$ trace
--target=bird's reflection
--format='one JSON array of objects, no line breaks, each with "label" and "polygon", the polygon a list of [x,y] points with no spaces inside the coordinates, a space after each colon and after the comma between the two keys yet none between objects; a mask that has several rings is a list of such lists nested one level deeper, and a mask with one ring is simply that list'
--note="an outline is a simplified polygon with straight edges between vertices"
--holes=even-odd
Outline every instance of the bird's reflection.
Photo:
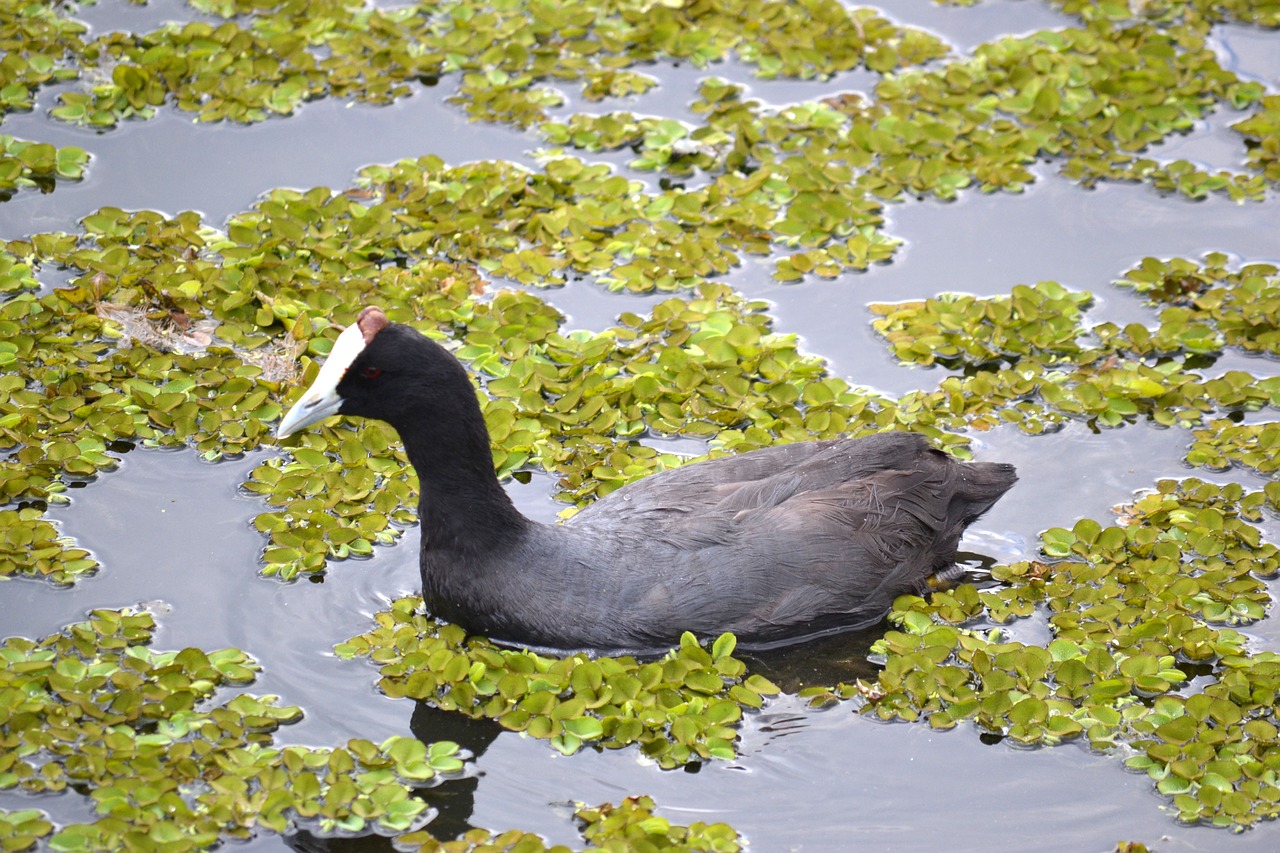
[{"label": "bird's reflection", "polygon": [[[433,787],[418,789],[415,793],[432,807],[436,814],[426,827],[437,838],[443,840],[455,839],[473,827],[469,822],[474,806],[475,792],[480,780],[474,771],[474,759],[478,759],[503,730],[496,722],[486,719],[472,719],[455,712],[444,711],[419,702],[415,707],[410,723],[411,734],[427,745],[444,740],[455,742],[472,754],[473,761],[468,762],[468,776],[444,780]],[[301,829],[284,839],[290,849],[310,853],[394,853],[393,838],[373,834],[356,837],[323,837]]]}]

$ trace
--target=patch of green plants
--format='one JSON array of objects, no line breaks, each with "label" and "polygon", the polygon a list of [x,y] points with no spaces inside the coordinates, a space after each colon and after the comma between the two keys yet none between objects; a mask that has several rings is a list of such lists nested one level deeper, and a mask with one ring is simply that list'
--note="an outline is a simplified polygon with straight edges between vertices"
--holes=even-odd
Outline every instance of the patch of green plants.
[{"label": "patch of green plants", "polygon": [[1111,25],[1150,21],[1167,25],[1178,25],[1197,33],[1206,33],[1214,24],[1229,23],[1241,23],[1269,27],[1280,25],[1280,14],[1272,4],[1253,0],[1229,0],[1219,3],[1206,3],[1195,0],[1156,0],[1141,7],[1128,7],[1118,4],[1099,4],[1076,0],[1053,0],[1052,4],[1068,14],[1078,17],[1087,22]]},{"label": "patch of green plants", "polygon": [[90,156],[83,149],[73,146],[58,148],[50,144],[26,141],[11,136],[0,134],[0,201],[6,192],[21,188],[38,186],[42,181],[47,183],[56,178],[67,180],[78,180],[83,177]]},{"label": "patch of green plants", "polygon": [[65,10],[54,6],[35,3],[6,3],[0,6],[0,50],[5,54],[0,63],[0,114],[33,109],[35,91],[43,85],[74,79],[78,73],[73,64],[83,48],[84,25],[60,13]]},{"label": "patch of green plants", "polygon": [[1252,115],[1232,125],[1233,129],[1245,139],[1247,163],[1273,185],[1280,180],[1280,95],[1266,95],[1260,101]]},{"label": "patch of green plants", "polygon": [[1224,343],[1250,353],[1280,355],[1280,270],[1272,264],[1248,264],[1237,270],[1228,269],[1228,258],[1220,253],[1209,253],[1200,263],[1180,258],[1166,260],[1147,258],[1136,268],[1127,272],[1117,283],[1134,289],[1148,298],[1149,304],[1160,309],[1161,330],[1173,325],[1193,331],[1177,335],[1185,347],[1195,339],[1206,339],[1211,343],[1195,349],[1217,352]]},{"label": "patch of green plants", "polygon": [[700,66],[736,55],[764,76],[826,76],[861,65],[882,71],[939,57],[946,50],[938,39],[921,31],[897,26],[867,9],[850,10],[830,0],[811,0],[798,4],[752,0],[682,6],[615,0],[586,10],[569,3],[423,4],[384,10],[346,1],[275,4],[202,0],[193,6],[229,19],[220,26],[204,22],[175,25],[144,35],[105,35],[83,46],[85,70],[111,68],[110,79],[77,98],[64,97],[62,119],[101,121],[148,114],[168,98],[205,120],[259,121],[273,113],[289,114],[304,100],[328,96],[382,103],[410,94],[410,82],[432,82],[447,74],[460,78],[455,100],[473,117],[529,125],[544,119],[546,108],[563,100],[555,85],[581,80],[588,97],[621,96],[646,89],[645,77],[627,69],[657,59],[692,62]]},{"label": "patch of green plants", "polygon": [[[131,310],[156,332],[149,344],[125,337],[119,324],[110,319],[110,308],[97,300],[87,285],[38,296],[24,292],[0,304],[0,332],[10,356],[0,377],[0,446],[13,449],[0,461],[0,491],[9,501],[64,501],[67,481],[114,468],[119,461],[110,449],[116,441],[160,445],[193,445],[212,459],[254,447],[270,429],[261,419],[278,417],[281,406],[270,398],[271,388],[258,381],[264,369],[224,347],[209,349],[206,341],[187,340],[182,328],[190,317],[142,288],[130,294]],[[184,343],[192,343],[190,352],[173,350]]]},{"label": "patch of green plants", "polygon": [[[812,274],[828,277],[890,258],[898,241],[882,233],[881,203],[915,197],[955,198],[963,188],[1018,192],[1035,180],[1031,165],[1046,158],[1059,164],[1064,174],[1088,185],[1103,180],[1145,181],[1159,189],[1199,198],[1215,192],[1239,199],[1261,200],[1271,180],[1266,167],[1271,110],[1260,87],[1222,68],[1205,42],[1206,22],[1172,22],[1153,17],[1120,25],[1112,20],[1088,19],[1082,27],[1000,39],[939,67],[909,68],[885,75],[870,98],[852,93],[777,108],[743,96],[742,87],[713,78],[705,79],[694,110],[705,117],[702,126],[620,112],[575,115],[541,125],[542,136],[551,144],[593,151],[631,147],[637,155],[630,165],[641,170],[662,170],[673,182],[701,171],[711,184],[685,192],[715,198],[740,191],[744,181],[776,196],[753,195],[772,209],[760,223],[774,246],[796,247],[795,255],[778,259],[774,277],[787,282]],[[1151,146],[1175,134],[1188,132],[1210,112],[1226,107],[1258,111],[1234,126],[1250,156],[1253,172],[1205,171],[1186,161],[1163,162],[1149,155]]]},{"label": "patch of green plants", "polygon": [[1187,461],[1192,464],[1213,470],[1224,470],[1235,464],[1253,469],[1260,473],[1273,476],[1280,467],[1280,423],[1237,424],[1228,420],[1218,420],[1210,423],[1203,429],[1193,431],[1194,441],[1187,455]]},{"label": "patch of green plants", "polygon": [[[883,231],[882,203],[907,197],[954,198],[961,189],[1018,191],[1034,179],[1030,165],[1047,156],[1077,181],[1138,180],[1195,198],[1214,193],[1258,200],[1273,181],[1275,100],[1221,66],[1205,40],[1212,23],[1228,16],[1265,19],[1265,14],[1244,7],[1229,13],[1185,3],[1175,13],[1134,16],[1081,12],[1081,26],[995,41],[944,63],[946,45],[931,35],[831,1],[722,0],[685,6],[617,0],[585,10],[568,3],[446,3],[371,10],[349,0],[271,4],[206,0],[194,7],[227,20],[172,24],[150,33],[110,33],[85,41],[83,27],[47,8],[11,10],[0,18],[0,36],[30,51],[5,67],[13,107],[29,108],[31,91],[46,83],[77,79],[83,87],[60,93],[54,117],[103,127],[171,105],[209,121],[253,122],[292,113],[305,101],[329,96],[385,104],[444,77],[457,78],[455,101],[474,118],[536,128],[549,144],[593,150],[631,145],[638,151],[633,165],[678,179],[702,171],[710,183],[692,190],[676,184],[637,205],[627,180],[590,181],[592,170],[581,168],[557,176],[600,200],[592,207],[635,224],[619,233],[546,229],[558,216],[540,221],[535,240],[491,252],[489,260],[520,281],[557,280],[568,264],[620,290],[689,288],[739,262],[736,253],[788,249],[775,263],[775,278],[831,277],[890,259],[899,241]],[[690,62],[702,68],[734,56],[765,77],[826,77],[861,66],[885,75],[870,99],[851,94],[777,108],[741,98],[741,88],[710,77],[695,108],[706,117],[702,126],[617,112],[547,121],[546,109],[564,102],[563,86],[580,84],[587,100],[634,96],[653,86],[653,78],[632,69],[647,62]],[[1163,162],[1149,155],[1151,146],[1225,107],[1257,110],[1234,126],[1248,152],[1249,172],[1206,172],[1185,161]],[[78,177],[84,152],[33,143],[30,155],[57,165],[41,174]]]},{"label": "patch of green plants", "polygon": [[0,849],[7,851],[21,851],[30,849],[35,846],[38,840],[48,835],[53,830],[53,824],[47,819],[47,815],[38,809],[22,809],[13,811],[0,811]]},{"label": "patch of green plants", "polygon": [[[0,249],[0,294],[6,295],[25,290],[33,290],[39,287],[39,283],[34,276],[31,266],[7,251]],[[6,343],[0,346],[0,366],[8,365],[13,361],[16,348]]]},{"label": "patch of green plants", "polygon": [[[1069,419],[1086,419],[1095,427],[1114,427],[1146,417],[1164,426],[1197,427],[1195,461],[1217,459],[1212,448],[1216,443],[1241,444],[1252,433],[1268,433],[1267,427],[1232,429],[1220,439],[1214,437],[1231,425],[1230,419],[1205,420],[1214,413],[1240,414],[1280,405],[1280,378],[1233,370],[1205,378],[1198,363],[1221,353],[1225,346],[1268,351],[1280,313],[1273,294],[1280,285],[1272,266],[1254,264],[1235,273],[1227,272],[1223,255],[1210,255],[1203,268],[1191,261],[1147,259],[1119,283],[1132,285],[1158,278],[1166,289],[1191,288],[1192,296],[1163,310],[1155,330],[1134,322],[1121,329],[1110,323],[1088,326],[1083,310],[1093,298],[1087,293],[1071,293],[1052,281],[1014,288],[1012,295],[984,298],[948,293],[926,301],[873,305],[870,310],[883,318],[872,322],[902,361],[964,370],[964,375],[944,378],[936,391],[916,392],[897,401],[898,410],[953,429],[986,428],[1008,421],[1033,434],[1053,429]],[[1226,284],[1215,288],[1205,285],[1199,276]],[[1162,278],[1161,269],[1179,270]]]},{"label": "patch of green plants", "polygon": [[1155,330],[1134,322],[1121,329],[1110,323],[1087,326],[1085,314],[1093,295],[1071,292],[1053,282],[1015,286],[1010,296],[982,297],[945,293],[929,300],[870,306],[873,313],[883,316],[872,324],[888,340],[900,360],[925,366],[937,363],[952,369],[980,369],[1029,362],[1050,366],[1102,364],[1109,361],[1215,355],[1230,345],[1248,352],[1274,353],[1280,312],[1280,278],[1272,265],[1252,264],[1236,272],[1227,271],[1225,255],[1209,255],[1203,266],[1181,258],[1164,261],[1149,257],[1116,283],[1146,293],[1155,307],[1163,306]]},{"label": "patch of green plants", "polygon": [[56,827],[34,810],[0,815],[0,836],[7,850],[23,849],[42,837],[48,849],[63,851],[138,849],[202,850],[231,839],[250,837],[257,827],[280,832],[300,824],[322,833],[366,831],[402,832],[419,825],[428,805],[412,789],[459,772],[464,767],[455,743],[426,744],[410,737],[392,737],[380,745],[357,739],[339,748],[276,747],[271,732],[302,715],[300,708],[277,705],[277,697],[240,693],[215,703],[215,693],[252,682],[258,665],[241,650],[156,652],[148,646],[156,624],[148,612],[95,610],[88,619],[38,641],[11,636],[0,647],[0,788],[40,793],[72,789],[84,791],[93,803],[96,820]]},{"label": "patch of green plants", "polygon": [[89,552],[75,546],[73,541],[60,535],[56,527],[36,507],[25,507],[18,509],[0,509],[0,574],[0,578],[19,576],[47,579],[55,584],[67,585],[96,572],[99,565]]},{"label": "patch of green plants", "polygon": [[735,757],[736,726],[745,708],[760,708],[764,697],[778,693],[778,688],[760,675],[746,675],[744,663],[732,656],[737,641],[727,633],[705,649],[687,632],[677,648],[658,660],[642,662],[631,656],[590,658],[585,652],[562,658],[545,657],[530,651],[500,648],[481,637],[468,637],[460,627],[423,616],[420,597],[396,599],[389,610],[374,615],[377,627],[334,648],[341,658],[365,656],[380,667],[379,689],[392,698],[409,698],[475,718],[492,718],[505,728],[545,740],[562,753],[571,754],[586,746],[621,748],[634,745],[661,767],[671,768],[702,760]]},{"label": "patch of green plants", "polygon": [[[510,832],[496,840],[477,830],[461,842],[440,842],[419,829],[428,817],[428,802],[414,791],[461,774],[465,758],[456,744],[395,736],[378,745],[359,738],[332,749],[274,745],[274,730],[301,717],[302,709],[279,705],[276,697],[239,692],[256,676],[257,664],[241,650],[159,652],[149,647],[156,621],[146,611],[94,610],[88,620],[37,641],[12,636],[0,645],[0,788],[47,794],[70,789],[84,792],[93,804],[94,821],[57,825],[37,808],[0,813],[0,844],[6,852],[41,847],[66,852],[129,849],[204,850],[266,830],[282,833],[301,827],[322,835],[376,832],[401,836],[399,844],[424,850],[497,849],[492,844],[534,843],[532,834]],[[690,641],[662,662],[641,666],[632,661],[553,660],[498,650],[481,640],[463,644],[454,626],[435,626],[443,641],[435,650],[466,657],[469,671],[451,683],[456,666],[443,664],[435,705],[465,702],[464,694],[512,695],[519,679],[526,708],[538,697],[546,699],[547,714],[529,714],[522,729],[537,733],[554,720],[556,746],[566,752],[601,739],[607,725],[611,745],[620,746],[638,717],[644,719],[649,735],[633,734],[661,764],[724,753],[742,703],[756,708],[774,688],[758,676],[745,677],[729,636],[716,643],[713,655]],[[736,833],[725,824],[677,826],[653,814],[653,801],[644,797],[577,811],[584,838],[595,845],[656,843],[671,849],[729,851],[738,849]],[[365,646],[384,666],[384,684],[423,686],[424,671],[396,681],[387,649]],[[417,665],[429,641],[424,636],[417,648],[404,647],[404,664]],[[668,714],[669,734],[654,722],[659,714]],[[511,728],[518,710],[512,707],[502,721]],[[677,690],[685,693],[678,707],[669,699]],[[410,613],[399,601],[391,613]],[[476,708],[456,708],[477,717]]]},{"label": "patch of green plants", "polygon": [[653,79],[628,68],[659,59],[707,64],[735,55],[765,76],[823,77],[861,65],[883,71],[940,57],[946,49],[938,39],[921,31],[895,25],[867,9],[850,10],[830,0],[807,0],[802,5],[752,0],[681,7],[620,0],[586,10],[567,3],[454,3],[371,9],[349,0],[272,4],[200,0],[191,5],[226,21],[174,23],[149,33],[107,33],[86,41],[84,27],[53,8],[8,6],[0,17],[0,46],[36,49],[31,55],[4,67],[5,108],[30,109],[33,90],[51,81],[80,80],[83,88],[62,93],[52,115],[66,121],[106,127],[128,118],[149,118],[166,103],[197,114],[199,120],[252,122],[292,113],[305,101],[328,96],[385,104],[410,94],[414,83],[433,83],[445,75],[456,75],[460,83],[454,99],[474,117],[530,125],[545,118],[545,109],[562,101],[556,85],[580,80],[586,98],[623,97],[649,89]]},{"label": "patch of green plants", "polygon": [[875,320],[872,326],[888,340],[899,360],[927,366],[938,363],[950,368],[998,365],[1003,361],[1013,363],[1026,359],[1049,365],[1076,361],[1083,352],[1076,339],[1081,335],[1082,310],[1092,301],[1091,294],[1072,292],[1053,282],[1042,282],[1033,286],[1017,285],[1008,297],[981,298],[947,292],[929,300],[897,304],[874,304],[870,310],[884,319]]},{"label": "patch of green plants", "polygon": [[[588,850],[662,850],[674,853],[709,851],[716,853],[737,853],[743,846],[737,833],[728,824],[697,821],[688,826],[676,825],[654,813],[655,803],[649,796],[627,797],[616,805],[606,804],[594,807],[579,804],[574,815]],[[397,838],[397,844],[422,853],[568,853],[571,849],[562,845],[550,846],[537,834],[514,830],[495,835],[483,829],[474,829],[455,841],[440,841],[426,832],[411,833]]]},{"label": "patch of green plants", "polygon": [[[1280,684],[1280,663],[1272,652],[1253,652],[1235,628],[1260,620],[1271,600],[1265,581],[1280,572],[1280,554],[1256,526],[1265,507],[1280,508],[1280,484],[1272,482],[1264,491],[1247,492],[1237,484],[1219,486],[1189,479],[1167,480],[1123,510],[1118,523],[1105,527],[1090,519],[1043,533],[1041,550],[1050,562],[1017,563],[992,572],[1005,585],[982,590],[966,584],[925,599],[909,595],[896,601],[890,619],[900,627],[876,643],[886,665],[875,682],[840,686],[839,695],[864,697],[863,711],[883,719],[924,720],[937,729],[972,721],[979,729],[1031,745],[1083,737],[1095,749],[1128,752],[1127,766],[1148,773],[1182,819],[1236,827],[1275,817],[1280,807],[1280,765],[1274,695]],[[1037,611],[1047,616],[1054,639],[1044,647],[1005,640],[999,626]]]}]

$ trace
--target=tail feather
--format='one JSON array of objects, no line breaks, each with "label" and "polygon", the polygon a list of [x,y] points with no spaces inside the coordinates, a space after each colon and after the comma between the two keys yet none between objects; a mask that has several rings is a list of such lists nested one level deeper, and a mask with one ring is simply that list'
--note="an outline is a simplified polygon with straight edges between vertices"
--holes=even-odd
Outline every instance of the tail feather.
[{"label": "tail feather", "polygon": [[965,529],[993,506],[1017,481],[1016,470],[1013,465],[1005,463],[969,463],[957,466],[955,478],[955,488],[948,506],[946,523],[940,530],[940,546],[937,550],[938,557],[932,568],[933,578],[945,582],[963,573],[957,571],[953,576],[955,553]]},{"label": "tail feather", "polygon": [[1017,481],[1016,468],[1011,463],[968,463],[959,469],[958,481],[952,504],[954,520],[964,525],[971,523],[983,514],[1003,496]]}]

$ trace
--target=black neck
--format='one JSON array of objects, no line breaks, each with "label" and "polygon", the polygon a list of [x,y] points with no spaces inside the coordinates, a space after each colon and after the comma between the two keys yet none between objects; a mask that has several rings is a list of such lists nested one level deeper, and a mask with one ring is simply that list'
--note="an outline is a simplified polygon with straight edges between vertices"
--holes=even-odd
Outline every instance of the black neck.
[{"label": "black neck", "polygon": [[[424,550],[450,552],[462,558],[475,557],[508,545],[533,523],[520,514],[497,479],[494,469],[489,437],[478,405],[468,399],[471,405],[457,407],[433,423],[399,424],[397,428],[420,482],[419,511]],[[466,394],[474,393],[468,383]]]}]

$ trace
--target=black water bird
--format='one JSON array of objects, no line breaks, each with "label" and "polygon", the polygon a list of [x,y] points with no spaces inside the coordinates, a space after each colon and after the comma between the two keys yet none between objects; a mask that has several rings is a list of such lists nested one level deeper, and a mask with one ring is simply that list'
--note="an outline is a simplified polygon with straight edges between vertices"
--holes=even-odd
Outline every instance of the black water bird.
[{"label": "black water bird", "polygon": [[869,626],[883,617],[896,595],[928,591],[930,579],[953,574],[956,547],[964,529],[994,504],[1018,479],[1011,464],[960,462],[929,446],[921,436],[901,432],[777,446],[685,466],[646,477],[600,499],[562,524],[539,524],[518,513],[495,475],[489,436],[468,373],[448,351],[408,326],[390,323],[382,310],[369,306],[339,338],[316,380],[277,428],[281,439],[334,413],[380,419],[397,430],[420,480],[422,594],[432,613],[498,641],[558,649],[649,650],[673,644],[686,629],[704,637],[731,630],[746,646],[778,645],[822,633]]}]

